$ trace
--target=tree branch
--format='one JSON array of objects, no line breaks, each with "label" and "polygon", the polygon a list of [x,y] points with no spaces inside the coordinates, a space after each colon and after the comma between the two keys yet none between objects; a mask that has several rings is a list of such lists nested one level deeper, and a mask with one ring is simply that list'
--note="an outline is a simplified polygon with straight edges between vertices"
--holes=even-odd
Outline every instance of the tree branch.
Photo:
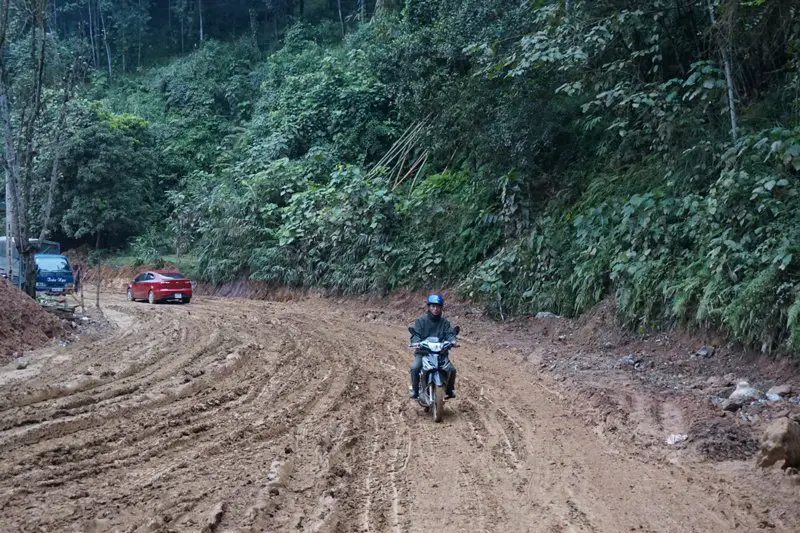
[{"label": "tree branch", "polygon": [[65,82],[64,95],[56,126],[56,137],[53,143],[53,158],[50,181],[47,200],[43,208],[42,215],[42,224],[39,238],[40,242],[46,238],[50,220],[54,198],[55,190],[58,182],[60,158],[61,158],[63,146],[63,131],[64,133],[67,114],[68,104],[71,99],[75,76],[76,67],[79,60],[77,55],[76,55]]}]

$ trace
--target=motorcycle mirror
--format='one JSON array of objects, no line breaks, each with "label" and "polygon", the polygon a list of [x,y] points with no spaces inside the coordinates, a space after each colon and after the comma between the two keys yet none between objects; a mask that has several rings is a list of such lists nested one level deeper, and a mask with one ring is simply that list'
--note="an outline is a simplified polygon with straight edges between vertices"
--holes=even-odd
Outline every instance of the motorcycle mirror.
[{"label": "motorcycle mirror", "polygon": [[454,334],[457,335],[460,333],[460,326],[455,326],[453,329]]}]

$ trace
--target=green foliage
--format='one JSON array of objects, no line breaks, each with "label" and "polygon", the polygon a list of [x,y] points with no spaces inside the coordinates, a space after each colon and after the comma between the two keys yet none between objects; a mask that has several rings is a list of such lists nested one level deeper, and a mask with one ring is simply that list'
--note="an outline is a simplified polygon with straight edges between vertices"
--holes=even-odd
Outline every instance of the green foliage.
[{"label": "green foliage", "polygon": [[61,167],[63,176],[59,182],[58,202],[54,214],[66,236],[78,239],[89,236],[97,237],[101,234],[107,238],[123,240],[145,229],[147,223],[165,212],[156,186],[158,157],[145,120],[129,114],[116,115],[96,104],[89,104],[75,110],[70,125],[70,134],[63,148]]},{"label": "green foliage", "polygon": [[136,265],[147,264],[153,264],[159,266],[164,263],[164,256],[172,252],[170,232],[156,227],[150,227],[146,232],[133,238],[131,245],[131,250],[134,255]]},{"label": "green foliage", "polygon": [[[271,3],[240,3],[220,13],[212,32],[232,27],[233,42],[197,41],[197,23],[181,5],[173,5],[174,28],[167,28],[129,1],[108,17],[114,77],[98,74],[98,52],[76,41],[59,41],[59,55],[82,50],[95,69],[82,89],[82,99],[71,119],[57,206],[58,220],[67,236],[105,235],[121,242],[131,237],[136,256],[153,259],[168,251],[197,256],[196,274],[215,283],[246,276],[281,284],[315,286],[346,293],[455,284],[498,316],[547,310],[577,316],[611,295],[623,322],[637,331],[676,324],[717,328],[745,344],[770,352],[800,351],[800,188],[800,12],[789,2],[636,2],[625,0],[523,2],[434,0],[391,4],[376,18],[345,2],[344,28],[332,4],[308,3],[303,24]],[[125,77],[118,76],[123,56],[131,72],[141,30],[145,33],[144,55],[157,42],[173,51],[186,42],[189,54]],[[26,40],[20,37],[8,48],[11,62],[26,65]],[[81,1],[60,7],[66,20],[77,18],[87,5]],[[36,161],[41,190],[46,189],[46,155]],[[66,63],[62,58],[47,80],[54,84]],[[14,95],[31,89],[31,80],[21,78]]]},{"label": "green foliage", "polygon": [[407,198],[399,200],[397,207],[399,217],[404,221],[399,234],[395,239],[399,244],[393,271],[394,283],[398,285],[408,284],[430,287],[445,281],[455,281],[476,262],[486,258],[501,242],[503,229],[500,210],[497,205],[492,205],[492,191],[485,186],[472,180],[466,171],[447,171],[429,176],[410,191]]},{"label": "green foliage", "polygon": [[294,158],[303,156],[313,148],[329,150],[340,160],[356,162],[375,161],[384,153],[397,133],[394,123],[388,115],[389,103],[385,88],[368,69],[364,53],[359,50],[327,50],[310,41],[298,41],[299,36],[292,33],[292,39],[282,51],[274,55],[273,59],[259,75],[262,79],[260,96],[255,105],[256,111],[249,129],[255,145],[277,157],[287,156]]},{"label": "green foliage", "polygon": [[[203,277],[215,283],[232,280],[237,276],[251,270],[253,254],[262,247],[272,245],[276,240],[275,229],[280,217],[277,205],[269,201],[280,194],[274,187],[280,186],[277,178],[287,166],[285,161],[278,161],[265,170],[243,179],[227,176],[210,191],[201,190],[190,196],[196,204],[196,214],[190,216],[197,220],[199,237],[194,247],[198,255],[198,270]],[[205,180],[197,183],[202,187],[209,182]]]},{"label": "green foliage", "polygon": [[472,272],[463,288],[475,296],[483,295],[490,304],[500,295],[507,304],[506,310],[531,311],[546,309],[565,314],[580,314],[602,299],[609,289],[613,289],[621,318],[635,328],[659,327],[674,321],[726,329],[733,337],[766,351],[797,349],[796,296],[800,286],[797,263],[800,221],[799,187],[775,176],[755,176],[743,171],[725,171],[706,195],[688,194],[681,196],[674,187],[616,198],[597,205],[591,203],[579,205],[575,216],[544,217],[530,237],[504,250]]},{"label": "green foliage", "polygon": [[323,286],[342,292],[382,291],[388,287],[390,275],[388,260],[393,250],[390,241],[390,229],[393,225],[393,196],[381,179],[373,180],[354,167],[341,167],[333,172],[328,183],[320,186],[312,186],[291,196],[283,213],[276,247],[259,249],[255,258],[253,278],[293,285]]}]

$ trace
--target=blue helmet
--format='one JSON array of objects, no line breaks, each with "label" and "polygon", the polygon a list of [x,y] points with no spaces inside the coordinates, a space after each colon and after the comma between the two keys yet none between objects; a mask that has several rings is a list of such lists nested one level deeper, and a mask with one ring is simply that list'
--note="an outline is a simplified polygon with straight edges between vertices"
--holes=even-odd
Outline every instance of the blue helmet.
[{"label": "blue helmet", "polygon": [[429,305],[433,304],[438,305],[442,305],[443,307],[444,301],[443,297],[439,294],[437,293],[435,294],[430,294],[427,298],[427,299],[426,303]]}]

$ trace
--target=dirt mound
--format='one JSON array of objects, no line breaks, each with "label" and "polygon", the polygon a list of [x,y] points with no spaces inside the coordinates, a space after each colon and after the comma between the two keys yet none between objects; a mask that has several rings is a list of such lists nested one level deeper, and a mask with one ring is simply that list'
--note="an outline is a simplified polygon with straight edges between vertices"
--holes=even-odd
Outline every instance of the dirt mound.
[{"label": "dirt mound", "polygon": [[4,363],[11,359],[15,353],[20,353],[25,350],[42,346],[51,339],[63,333],[60,319],[44,310],[39,304],[4,279],[0,279],[0,330],[0,363]]}]

